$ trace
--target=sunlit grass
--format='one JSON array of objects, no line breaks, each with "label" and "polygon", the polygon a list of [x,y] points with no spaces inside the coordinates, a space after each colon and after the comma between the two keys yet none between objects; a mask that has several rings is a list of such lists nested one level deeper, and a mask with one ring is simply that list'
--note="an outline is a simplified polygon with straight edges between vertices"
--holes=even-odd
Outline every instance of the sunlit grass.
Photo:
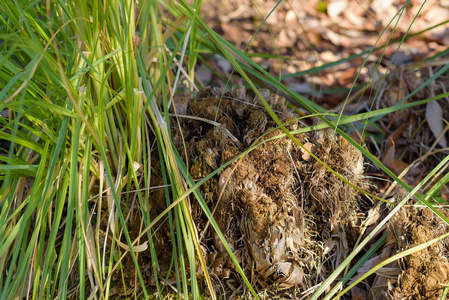
[{"label": "sunlit grass", "polygon": [[[8,110],[9,118],[1,118],[0,138],[11,142],[7,155],[1,156],[0,177],[3,182],[0,192],[0,298],[8,299],[27,294],[34,299],[54,298],[107,299],[117,284],[130,289],[123,275],[123,257],[130,256],[135,270],[133,286],[139,286],[140,290],[130,291],[129,297],[137,298],[174,293],[179,297],[199,299],[206,294],[215,297],[214,287],[202,254],[195,225],[190,214],[189,201],[197,201],[219,236],[247,287],[254,297],[258,297],[221,232],[199,190],[200,186],[213,176],[263,143],[286,136],[302,147],[295,134],[330,127],[361,151],[363,155],[409,193],[320,286],[311,298],[316,300],[352,261],[389,219],[409,198],[416,197],[449,225],[448,220],[430,204],[430,197],[449,180],[446,175],[423,197],[420,190],[447,162],[449,158],[444,159],[422,182],[412,189],[363,147],[344,133],[342,125],[358,122],[370,122],[399,110],[447,97],[447,93],[417,102],[402,101],[395,106],[354,115],[328,114],[324,108],[287,88],[281,81],[265,71],[252,60],[252,56],[240,51],[209,28],[199,16],[202,1],[196,1],[191,5],[184,1],[164,3],[142,1],[136,8],[136,3],[128,0],[63,2],[59,1],[32,2],[0,0],[1,24],[0,69],[0,111]],[[260,99],[282,134],[264,141],[258,140],[246,151],[197,182],[190,177],[184,162],[171,140],[170,111],[181,77],[188,78],[186,88],[195,91],[195,67],[202,54],[200,48],[225,57]],[[320,124],[290,132],[270,107],[250,78],[255,78],[292,98],[297,104],[322,120]],[[158,276],[159,258],[156,254],[154,237],[155,227],[160,220],[169,224],[172,249],[171,270],[175,278],[174,291]],[[151,183],[155,160],[161,170],[167,208],[156,218],[151,217],[149,203]],[[143,220],[138,234],[131,234],[128,225],[132,214],[131,203],[136,203]],[[143,275],[149,269],[139,263],[139,256],[147,250],[152,258],[150,271],[155,279],[154,287],[150,288]],[[449,65],[445,65],[414,92],[418,91],[447,71]],[[343,60],[291,76],[298,76],[320,71],[347,60]],[[326,297],[333,297],[348,279],[343,278]],[[320,162],[344,181],[348,181],[324,162]],[[195,277],[199,267],[206,280]],[[107,228],[99,228],[106,219]],[[121,274],[121,278],[113,280],[113,275]],[[142,192],[129,193],[142,187]]]}]

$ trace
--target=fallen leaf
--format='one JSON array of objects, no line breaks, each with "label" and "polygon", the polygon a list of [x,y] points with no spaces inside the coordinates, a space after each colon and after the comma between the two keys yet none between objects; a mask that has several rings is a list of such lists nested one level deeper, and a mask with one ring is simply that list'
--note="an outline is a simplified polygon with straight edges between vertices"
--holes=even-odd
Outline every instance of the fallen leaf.
[{"label": "fallen leaf", "polygon": [[195,73],[195,75],[199,81],[200,81],[206,85],[210,84],[211,79],[212,81],[213,74],[212,72],[206,65],[202,64],[197,69]]},{"label": "fallen leaf", "polygon": [[[440,104],[436,101],[432,101],[427,103],[426,110],[426,114],[427,122],[435,138],[439,138],[441,134],[443,131],[444,127],[442,119],[443,118],[442,114],[442,110]],[[438,144],[444,148],[447,147],[447,141],[445,136],[444,135],[439,139]]]},{"label": "fallen leaf", "polygon": [[[301,148],[302,156],[302,157],[305,161],[309,161],[311,159],[311,155],[308,153],[310,152],[312,152],[313,146],[313,144],[309,142],[305,143],[304,146],[305,150]],[[307,149],[309,152],[306,151],[305,149]]]},{"label": "fallen leaf", "polygon": [[396,174],[400,174],[404,169],[408,167],[408,164],[399,159],[395,158],[395,148],[393,144],[392,146],[387,149],[386,153],[387,154],[383,156],[382,163],[384,164]]},{"label": "fallen leaf", "polygon": [[282,278],[280,286],[279,285],[280,289],[286,289],[291,287],[297,285],[301,284],[303,279],[304,273],[302,269],[297,266],[292,264],[293,263],[286,262],[284,263],[278,263],[276,267],[277,267],[277,272],[278,276]]},{"label": "fallen leaf", "polygon": [[344,12],[348,5],[348,1],[343,0],[336,0],[338,1],[333,1],[329,3],[327,9],[327,13],[331,19],[334,19]]},{"label": "fallen leaf", "polygon": [[[133,248],[132,247],[134,253],[142,252],[148,249],[148,241],[145,241],[143,244],[139,245],[134,245]],[[130,246],[121,242],[114,236],[114,238],[118,245],[122,248],[127,251],[130,251],[131,248],[129,247]]]},{"label": "fallen leaf", "polygon": [[387,139],[386,152],[387,152],[389,148],[395,144],[397,142],[401,135],[406,129],[409,125],[409,122],[407,122],[400,127],[395,130],[394,132],[389,135]]},{"label": "fallen leaf", "polygon": [[226,73],[230,73],[232,66],[230,62],[221,56],[217,54],[214,55],[216,60],[217,64],[222,71]]}]

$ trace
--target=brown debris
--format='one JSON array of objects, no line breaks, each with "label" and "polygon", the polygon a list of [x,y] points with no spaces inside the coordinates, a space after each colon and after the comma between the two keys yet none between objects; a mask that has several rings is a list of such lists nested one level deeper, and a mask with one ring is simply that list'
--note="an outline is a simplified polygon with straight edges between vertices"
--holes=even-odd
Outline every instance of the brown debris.
[{"label": "brown debris", "polygon": [[[404,179],[416,183],[422,180],[447,154],[444,148],[448,134],[442,129],[448,125],[444,122],[449,119],[449,102],[445,99],[431,101],[427,104],[399,110],[393,113],[388,114],[378,121],[387,136],[385,146],[382,152],[381,161],[394,172],[399,174],[406,169]],[[437,60],[432,62],[436,66],[427,65],[420,63],[415,66],[398,69],[387,77],[380,90],[384,91],[376,104],[376,109],[392,107],[415,91],[441,67]],[[431,84],[420,90],[405,103],[418,101],[447,92],[446,88],[448,81],[446,77],[440,76]],[[434,101],[435,105],[428,105]]]},{"label": "brown debris", "polygon": [[[401,38],[407,35],[409,37],[398,51],[398,44],[393,44],[370,54],[368,62],[381,62],[388,65],[391,60],[395,66],[413,63],[446,50],[449,43],[447,23],[416,36],[410,36],[437,24],[442,20],[447,20],[447,1],[410,1],[401,15],[399,11],[407,1],[331,0],[311,0],[267,1],[234,0],[220,1],[204,0],[200,14],[205,23],[237,48],[256,55],[252,59],[268,70],[271,75],[300,72],[348,57]],[[365,67],[359,73],[366,55],[359,57],[335,66],[320,70],[311,77],[305,76],[298,76],[284,81],[288,88],[309,95],[326,107],[333,108],[348,95],[320,94],[321,89],[336,89],[340,87],[351,87],[357,75],[357,83],[369,82],[371,78]],[[216,77],[207,80],[205,85],[221,81]],[[230,78],[233,85],[238,85],[238,78]],[[208,64],[217,65],[216,59],[209,59]],[[256,54],[269,54],[271,58],[260,57]],[[226,77],[230,72],[224,72]]]},{"label": "brown debris", "polygon": [[[259,99],[252,93],[240,88],[228,93],[217,89],[204,89],[194,99],[175,99],[175,106],[180,102],[190,115],[220,123],[213,125],[200,119],[180,119],[181,129],[173,122],[173,137],[180,151],[185,146],[189,157],[187,163],[193,178],[200,179],[231,159],[245,151],[257,140],[260,145],[230,165],[201,187],[201,191],[224,235],[243,267],[250,275],[252,270],[256,271],[258,284],[263,288],[287,289],[299,286],[303,291],[312,286],[316,279],[330,274],[334,268],[347,254],[357,235],[357,191],[331,173],[327,168],[318,162],[306,151],[287,137],[268,140],[282,133],[268,114]],[[331,129],[308,134],[294,135],[309,151],[350,182],[358,186],[362,186],[363,159],[360,153],[344,139],[336,137]],[[202,235],[204,253],[212,275],[222,279],[229,278],[234,269],[226,252],[213,229],[203,232],[207,221],[192,201],[195,221]],[[267,90],[261,90],[262,95],[277,113],[282,122],[290,121],[287,127],[291,130],[297,129],[299,124],[285,107],[283,99]],[[236,143],[229,135],[241,142]]]},{"label": "brown debris", "polygon": [[[448,251],[447,247],[449,239],[446,238],[420,251],[405,257],[402,264],[402,274],[399,278],[398,282],[390,293],[391,299],[440,299],[444,288],[449,280],[449,264],[447,255]],[[392,235],[389,236],[390,243],[396,243],[392,240],[396,240],[397,247],[396,251],[402,251],[424,243],[445,233],[449,230],[449,226],[437,216],[428,208],[403,207],[393,218],[390,228]],[[449,215],[446,211],[440,210],[443,215],[448,217]]]}]

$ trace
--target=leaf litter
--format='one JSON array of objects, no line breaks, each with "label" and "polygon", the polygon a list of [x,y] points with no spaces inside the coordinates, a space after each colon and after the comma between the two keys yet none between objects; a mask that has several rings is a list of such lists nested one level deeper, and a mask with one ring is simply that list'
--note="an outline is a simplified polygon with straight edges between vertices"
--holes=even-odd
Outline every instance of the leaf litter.
[{"label": "leaf litter", "polygon": [[[384,145],[384,151],[379,154],[385,165],[398,175],[413,188],[447,155],[446,140],[447,132],[446,125],[449,118],[449,101],[445,98],[423,105],[397,111],[383,117],[378,123],[387,135]],[[377,272],[370,286],[371,292],[367,299],[441,299],[445,285],[449,283],[448,242],[446,238],[418,252],[409,255],[384,267]],[[378,256],[380,262],[398,253],[427,242],[448,232],[449,226],[428,208],[411,203],[401,208],[388,224],[388,237],[384,247]],[[416,90],[442,66],[436,59],[430,64],[416,63],[397,68],[387,76],[381,88],[384,92],[376,103],[376,109],[393,106]],[[410,98],[408,102],[423,100],[446,92],[447,76],[442,75]],[[443,216],[448,217],[447,207],[448,189],[446,185],[436,192],[431,202]],[[398,201],[405,191],[401,188],[389,188],[390,192]],[[437,174],[433,182],[423,188],[423,195],[444,175],[444,172]],[[384,189],[381,185],[379,189],[380,194]],[[382,273],[382,269],[388,273]]]}]

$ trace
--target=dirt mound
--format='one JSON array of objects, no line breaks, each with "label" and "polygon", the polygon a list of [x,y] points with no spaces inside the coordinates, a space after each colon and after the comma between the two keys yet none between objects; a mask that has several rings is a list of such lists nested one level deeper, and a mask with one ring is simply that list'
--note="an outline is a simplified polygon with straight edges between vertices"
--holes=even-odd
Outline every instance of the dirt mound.
[{"label": "dirt mound", "polygon": [[[327,167],[316,160],[305,150],[287,137],[278,137],[283,133],[270,118],[258,97],[242,88],[229,92],[211,89],[203,90],[194,97],[178,97],[175,101],[175,111],[180,118],[173,118],[171,126],[173,140],[195,180],[201,179],[226,162],[246,151],[246,155],[237,160],[203,185],[200,189],[216,220],[244,270],[249,276],[255,272],[256,276],[250,276],[259,287],[266,288],[273,285],[279,288],[302,287],[303,291],[315,285],[316,280],[330,274],[348,254],[358,235],[357,201],[359,192],[330,172]],[[362,186],[363,160],[362,155],[344,139],[336,137],[331,129],[304,134],[295,134],[296,138],[313,154],[348,181],[357,186]],[[208,221],[197,204],[191,201],[194,219],[200,235],[205,257],[214,278],[229,278],[234,270],[233,265],[214,230],[207,226]],[[300,128],[301,124],[285,106],[284,99],[266,90],[261,90],[262,95],[290,131]],[[254,142],[260,145],[249,151]]]},{"label": "dirt mound", "polygon": [[[449,280],[449,275],[448,248],[449,238],[446,238],[418,252],[412,254],[401,261],[399,265],[402,271],[397,284],[390,294],[390,299],[441,299],[442,294],[445,286]],[[449,226],[437,216],[429,208],[421,208],[407,207],[401,209],[394,217],[390,225],[390,244],[396,241],[398,250],[404,250],[417,246],[448,232]],[[447,217],[449,216],[446,211],[439,211]]]}]

